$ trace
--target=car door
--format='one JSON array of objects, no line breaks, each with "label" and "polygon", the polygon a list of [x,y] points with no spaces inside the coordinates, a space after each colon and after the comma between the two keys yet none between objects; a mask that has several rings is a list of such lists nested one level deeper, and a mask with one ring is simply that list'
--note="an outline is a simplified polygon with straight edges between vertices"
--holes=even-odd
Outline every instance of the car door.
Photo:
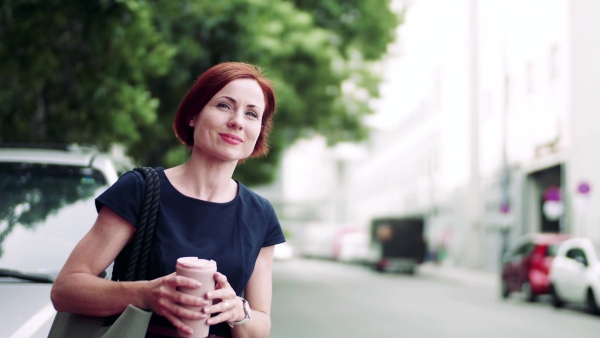
[{"label": "car door", "polygon": [[588,256],[582,248],[574,248],[575,259],[580,266],[577,274],[573,276],[573,290],[575,299],[584,302],[586,297],[586,292],[587,284],[586,277],[587,271],[590,266]]},{"label": "car door", "polygon": [[564,298],[568,288],[566,286],[566,275],[569,274],[569,269],[565,266],[570,264],[569,259],[562,253],[558,253],[554,258],[551,267],[550,271],[551,281],[555,290],[560,296],[560,297]]},{"label": "car door", "polygon": [[518,259],[516,263],[515,267],[517,271],[517,278],[515,282],[515,286],[517,290],[521,290],[524,283],[529,282],[529,270],[531,262],[531,256],[535,248],[534,243],[528,242],[521,247],[519,252]]},{"label": "car door", "polygon": [[566,258],[564,261],[562,273],[564,277],[564,288],[561,288],[561,295],[568,300],[574,302],[580,302],[584,300],[585,290],[585,274],[588,264],[587,258],[582,249],[576,247],[569,249],[566,253]]}]

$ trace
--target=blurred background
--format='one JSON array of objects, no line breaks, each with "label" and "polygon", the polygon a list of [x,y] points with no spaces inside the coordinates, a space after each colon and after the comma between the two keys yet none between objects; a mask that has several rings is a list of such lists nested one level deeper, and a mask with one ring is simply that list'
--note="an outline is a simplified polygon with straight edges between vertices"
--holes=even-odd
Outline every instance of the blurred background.
[{"label": "blurred background", "polygon": [[[562,336],[573,333],[580,338],[600,328],[600,320],[575,311],[558,314],[545,305],[500,302],[500,288],[504,288],[506,265],[527,255],[511,256],[530,234],[549,233],[600,241],[600,211],[597,192],[600,187],[600,61],[600,0],[238,0],[204,1],[98,0],[6,0],[0,3],[0,147],[28,144],[83,144],[93,146],[126,166],[141,165],[169,167],[185,162],[189,153],[175,139],[170,125],[180,100],[200,73],[220,61],[242,61],[260,65],[273,81],[279,101],[269,156],[240,164],[234,176],[268,199],[275,207],[289,242],[275,250],[273,337],[397,335],[394,321],[403,317],[407,336],[474,337],[482,326],[492,328],[488,337]],[[356,316],[349,298],[364,293],[366,285],[376,285],[378,302],[359,303],[372,314],[358,328],[347,324],[348,316]],[[481,321],[463,327],[455,309]],[[393,299],[421,305],[417,308],[391,305]],[[527,294],[529,283],[520,282],[513,291]],[[600,295],[600,269],[591,287]],[[339,295],[330,293],[336,284],[348,286]],[[321,285],[305,274],[322,276]],[[379,274],[375,272],[400,271],[409,274]],[[547,279],[550,260],[542,268]],[[11,222],[1,218],[0,230]],[[549,288],[539,295],[552,295]]]},{"label": "blurred background", "polygon": [[596,1],[442,1],[424,0],[403,2],[404,19],[397,29],[397,38],[383,57],[384,78],[380,86],[381,99],[372,101],[373,114],[363,119],[370,129],[369,137],[362,142],[342,143],[327,148],[325,137],[318,136],[296,142],[284,154],[281,170],[281,216],[296,231],[306,231],[306,225],[357,228],[368,232],[374,220],[381,218],[417,219],[422,222],[430,251],[441,254],[444,263],[493,271],[500,269],[502,253],[519,237],[530,232],[558,232],[600,239],[600,212],[595,191],[600,183],[600,158],[596,151],[600,121],[600,62],[600,34],[591,13],[600,8]]}]

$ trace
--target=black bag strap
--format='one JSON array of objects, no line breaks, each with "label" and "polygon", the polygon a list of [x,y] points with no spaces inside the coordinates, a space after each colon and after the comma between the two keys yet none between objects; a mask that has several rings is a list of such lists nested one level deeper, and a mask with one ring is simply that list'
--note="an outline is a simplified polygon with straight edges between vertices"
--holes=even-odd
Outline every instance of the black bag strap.
[{"label": "black bag strap", "polygon": [[142,204],[138,216],[138,222],[134,237],[119,254],[115,260],[111,279],[114,281],[123,281],[148,280],[148,265],[152,240],[157,216],[160,193],[160,185],[158,175],[155,169],[150,167],[135,167],[133,170],[140,172],[143,176],[145,180],[146,186]]}]

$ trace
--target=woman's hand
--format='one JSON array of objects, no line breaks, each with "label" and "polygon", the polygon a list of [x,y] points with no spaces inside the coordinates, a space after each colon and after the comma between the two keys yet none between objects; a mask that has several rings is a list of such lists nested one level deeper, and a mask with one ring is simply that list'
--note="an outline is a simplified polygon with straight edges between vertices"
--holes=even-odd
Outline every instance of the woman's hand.
[{"label": "woman's hand", "polygon": [[[166,317],[176,328],[191,335],[192,329],[183,322],[182,319],[199,319],[208,318],[209,315],[200,311],[202,309],[211,304],[213,301],[185,293],[178,290],[199,288],[201,283],[193,279],[182,276],[177,276],[175,272],[171,274],[151,281],[145,297],[146,307],[151,309],[154,313]],[[194,307],[198,310],[190,309]]]},{"label": "woman's hand", "polygon": [[[209,316],[215,313],[219,313],[219,314],[210,318],[207,322],[209,325],[213,325],[227,321],[232,322],[239,321],[246,317],[242,301],[237,296],[235,292],[227,280],[226,276],[216,271],[215,276],[216,283],[215,290],[206,294],[206,299],[213,305],[205,306],[202,310],[203,313]],[[215,300],[221,300],[218,302]]]}]

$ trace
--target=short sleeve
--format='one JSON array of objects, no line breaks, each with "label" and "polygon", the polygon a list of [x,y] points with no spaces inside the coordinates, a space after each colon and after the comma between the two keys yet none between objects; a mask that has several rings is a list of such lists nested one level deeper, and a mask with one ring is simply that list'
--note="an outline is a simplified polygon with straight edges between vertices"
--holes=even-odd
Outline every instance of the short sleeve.
[{"label": "short sleeve", "polygon": [[145,190],[145,181],[141,174],[135,171],[129,171],[124,174],[110,187],[95,199],[96,208],[98,212],[105,206],[127,221],[136,226],[138,215]]},{"label": "short sleeve", "polygon": [[264,241],[263,242],[262,247],[270,246],[282,243],[286,241],[279,221],[277,217],[274,209],[270,203],[268,203],[267,210],[269,214],[268,220],[268,226]]}]

